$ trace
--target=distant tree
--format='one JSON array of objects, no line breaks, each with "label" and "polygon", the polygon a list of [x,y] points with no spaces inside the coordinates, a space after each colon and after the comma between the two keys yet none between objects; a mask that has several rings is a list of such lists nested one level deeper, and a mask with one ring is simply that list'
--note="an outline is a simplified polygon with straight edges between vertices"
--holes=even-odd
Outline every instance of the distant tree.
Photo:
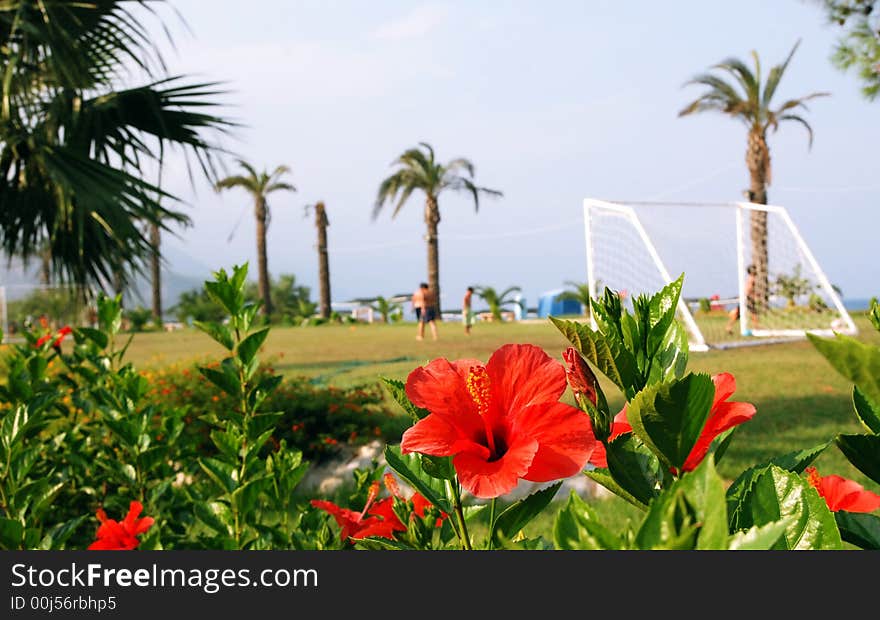
[{"label": "distant tree", "polygon": [[[812,128],[797,111],[806,109],[805,101],[828,94],[819,91],[800,98],[786,100],[776,108],[771,108],[771,102],[783,75],[800,43],[794,45],[784,63],[771,68],[764,82],[757,52],[752,52],[753,70],[738,58],[729,58],[711,67],[733,78],[732,82],[714,74],[706,73],[698,75],[684,84],[707,87],[705,92],[681,110],[679,117],[706,111],[720,112],[745,124],[748,134],[748,144],[745,157],[750,176],[748,196],[750,202],[767,205],[767,187],[771,181],[771,162],[767,136],[769,130],[777,131],[780,122],[793,121],[807,129],[810,146],[813,138]],[[755,295],[759,305],[766,305],[769,293],[767,238],[767,212],[754,210],[750,213],[750,230],[752,263],[756,266]]]},{"label": "distant tree", "polygon": [[[319,272],[319,307],[321,317],[326,319],[331,317],[331,302],[327,230],[329,223],[324,202],[319,200],[313,207],[315,214],[315,223],[317,230],[317,245]],[[312,207],[306,206],[307,213]]]},{"label": "distant tree", "polygon": [[831,57],[832,63],[842,71],[854,70],[862,83],[862,93],[868,100],[875,100],[880,94],[880,0],[812,0],[822,6],[828,22],[841,28],[843,32],[837,43]]},{"label": "distant tree", "polygon": [[469,160],[462,158],[453,159],[444,165],[436,162],[433,148],[428,143],[419,143],[419,147],[407,150],[395,160],[396,171],[381,182],[373,211],[373,219],[377,218],[383,206],[387,203],[396,202],[391,218],[395,217],[412,193],[417,190],[423,191],[426,198],[424,216],[427,229],[426,239],[428,254],[427,264],[429,285],[436,297],[436,315],[441,317],[438,238],[438,226],[440,221],[439,196],[445,190],[468,193],[472,196],[477,212],[479,207],[479,195],[483,193],[493,196],[502,196],[500,191],[479,187],[473,183],[474,166]]},{"label": "distant tree", "polygon": [[[270,281],[270,292],[274,306],[273,315],[290,319],[301,317],[309,317],[314,314],[316,305],[311,302],[311,291],[309,287],[297,284],[295,274],[281,274],[278,278]],[[249,282],[245,289],[245,298],[256,302],[261,299],[258,283]]]},{"label": "distant tree", "polygon": [[374,301],[371,307],[373,311],[378,313],[382,318],[382,322],[389,323],[392,315],[402,311],[402,305],[399,303],[390,301],[390,300],[382,296],[378,296]]},{"label": "distant tree", "polygon": [[512,286],[498,293],[493,287],[487,286],[476,286],[475,292],[488,306],[494,321],[502,321],[502,308],[514,304],[522,306],[522,302],[514,299],[510,296],[521,291],[521,287],[517,286]]},{"label": "distant tree", "polygon": [[267,230],[271,217],[267,198],[270,193],[280,191],[297,191],[293,185],[281,180],[284,175],[290,173],[290,168],[283,165],[277,166],[270,174],[266,171],[258,172],[252,165],[240,159],[238,164],[245,170],[246,174],[229,176],[219,180],[215,185],[216,191],[235,188],[242,188],[251,196],[254,202],[254,214],[256,222],[258,281],[263,314],[267,317],[272,316],[273,306],[270,291],[270,281],[268,267],[266,239]]},{"label": "distant tree", "polygon": [[590,316],[591,297],[588,284],[571,281],[567,281],[564,283],[572,289],[566,290],[557,296],[557,299],[563,301],[568,300],[575,301],[581,304],[584,316]]},{"label": "distant tree", "polygon": [[210,297],[204,288],[197,288],[181,293],[177,302],[171,310],[180,322],[186,324],[192,321],[207,321],[220,322],[226,318],[226,314],[220,305]]},{"label": "distant tree", "polygon": [[787,306],[790,308],[795,307],[797,298],[807,295],[813,291],[815,287],[813,283],[802,275],[802,268],[799,263],[794,268],[791,274],[778,274],[774,284],[774,292],[787,300]]}]

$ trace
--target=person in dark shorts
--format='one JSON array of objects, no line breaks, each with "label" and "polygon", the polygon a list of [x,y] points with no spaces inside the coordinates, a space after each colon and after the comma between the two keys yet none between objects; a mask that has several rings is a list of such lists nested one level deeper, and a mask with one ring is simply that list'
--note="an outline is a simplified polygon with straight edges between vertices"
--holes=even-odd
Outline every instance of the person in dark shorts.
[{"label": "person in dark shorts", "polygon": [[417,314],[418,318],[418,329],[417,340],[423,340],[425,326],[427,323],[430,327],[433,341],[438,339],[436,323],[436,295],[430,288],[427,283],[420,283],[420,297],[422,301],[421,312]]}]

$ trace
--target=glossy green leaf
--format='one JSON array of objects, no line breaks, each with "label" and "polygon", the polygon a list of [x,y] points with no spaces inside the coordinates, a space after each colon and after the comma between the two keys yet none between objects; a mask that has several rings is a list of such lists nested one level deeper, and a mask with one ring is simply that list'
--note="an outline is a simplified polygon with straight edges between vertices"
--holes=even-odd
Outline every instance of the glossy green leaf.
[{"label": "glossy green leaf", "polygon": [[834,338],[822,338],[808,333],[807,337],[814,346],[839,373],[857,386],[871,400],[876,403],[880,403],[880,347],[864,343],[854,338],[837,333]]},{"label": "glossy green leaf", "polygon": [[[79,327],[74,330],[75,337],[80,336],[84,339],[90,340],[94,343],[101,349],[106,348],[109,342],[108,335],[104,332],[97,329],[85,327]],[[81,338],[77,338],[78,342]]]},{"label": "glossy green leaf", "polygon": [[754,526],[746,530],[738,531],[730,537],[728,544],[728,549],[734,551],[769,550],[774,548],[779,540],[784,534],[786,530],[792,523],[794,517],[789,517],[760,526]]},{"label": "glossy green leaf", "polygon": [[667,467],[681,469],[698,439],[710,414],[715,391],[711,378],[705,374],[689,374],[681,379],[646,387],[629,403],[627,418],[633,428],[633,432],[656,454]]},{"label": "glossy green leaf", "polygon": [[853,465],[872,480],[880,485],[880,435],[852,434],[842,434],[835,437],[835,442],[839,449]]},{"label": "glossy green leaf", "polygon": [[210,336],[213,340],[222,345],[226,350],[231,351],[234,349],[235,343],[231,332],[227,326],[220,323],[197,321],[193,321],[193,325],[203,332]]},{"label": "glossy green leaf", "polygon": [[643,510],[647,510],[647,503],[641,502],[617,483],[606,468],[597,468],[584,471],[586,476],[629,503]]},{"label": "glossy green leaf", "polygon": [[23,540],[24,529],[21,523],[17,520],[0,517],[0,548],[7,550],[12,550],[19,549]]},{"label": "glossy green leaf", "polygon": [[661,477],[659,470],[660,464],[656,455],[644,445],[640,439],[631,433],[624,433],[617,437],[608,444],[606,451],[608,470],[615,483],[629,495],[636,499],[641,505],[648,505],[658,493],[657,487]]},{"label": "glossy green leaf", "polygon": [[193,505],[194,513],[199,520],[219,534],[233,536],[233,517],[229,506],[221,502],[213,501],[208,502],[197,502]]},{"label": "glossy green leaf", "polygon": [[227,493],[231,493],[239,486],[238,473],[236,467],[229,463],[213,458],[208,457],[199,459],[198,462],[202,469]]},{"label": "glossy green leaf", "polygon": [[876,435],[880,435],[880,406],[874,402],[864,393],[860,390],[858,386],[854,386],[852,395],[855,410],[860,421],[865,428],[870,432]]},{"label": "glossy green leaf", "polygon": [[623,548],[623,541],[615,534],[602,525],[594,509],[572,490],[565,506],[559,510],[554,521],[553,538],[555,548],[562,550],[614,550]]},{"label": "glossy green leaf", "polygon": [[505,540],[511,540],[533,519],[547,507],[561,486],[562,480],[548,487],[535,492],[513,503],[497,516],[493,529],[490,533],[490,537],[498,544]]},{"label": "glossy green leaf", "polygon": [[643,382],[635,359],[622,343],[593,330],[590,325],[578,322],[556,318],[551,316],[550,320],[569,341],[578,352],[624,392],[628,399],[635,393]]},{"label": "glossy green leaf", "polygon": [[666,490],[652,503],[644,520],[635,537],[636,548],[643,550],[697,550],[700,525],[696,507],[683,489],[673,487]]},{"label": "glossy green leaf", "polygon": [[421,455],[421,464],[425,473],[434,478],[445,480],[455,480],[455,471],[452,462],[452,457],[437,457],[426,455]]},{"label": "glossy green leaf", "polygon": [[90,515],[81,515],[81,516],[56,524],[49,529],[43,537],[38,547],[41,550],[58,550],[63,549],[66,542],[71,536]]},{"label": "glossy green leaf", "polygon": [[736,529],[748,529],[754,526],[762,526],[786,518],[791,518],[783,535],[773,548],[794,550],[807,549],[840,549],[843,544],[834,518],[825,501],[803,477],[771,464],[755,479],[743,495]]},{"label": "glossy green leaf", "polygon": [[410,417],[414,424],[431,413],[426,409],[418,407],[411,402],[405,392],[405,383],[398,380],[382,377],[381,379],[390,395],[403,409]]},{"label": "glossy green leaf", "polygon": [[386,445],[384,455],[388,466],[398,474],[433,504],[448,514],[452,514],[452,510],[446,498],[445,489],[445,482],[429,475],[422,469],[420,454],[401,454],[399,445]]},{"label": "glossy green leaf", "polygon": [[662,289],[651,297],[648,305],[649,311],[649,331],[647,335],[647,358],[653,358],[661,350],[661,346],[667,338],[668,332],[675,320],[675,315],[684,277],[682,273],[678,279],[668,284]]},{"label": "glossy green leaf", "polygon": [[246,365],[251,364],[260,348],[265,341],[269,333],[269,328],[267,327],[250,334],[243,340],[239,344],[237,350],[237,354],[242,363]]},{"label": "glossy green leaf", "polygon": [[237,395],[239,391],[239,380],[237,376],[228,373],[214,368],[203,367],[199,367],[199,372],[208,380],[213,384],[225,392],[230,395]]},{"label": "glossy green leaf", "polygon": [[837,511],[834,515],[843,540],[862,549],[871,550],[880,550],[880,517],[872,514],[854,513],[843,511]]}]

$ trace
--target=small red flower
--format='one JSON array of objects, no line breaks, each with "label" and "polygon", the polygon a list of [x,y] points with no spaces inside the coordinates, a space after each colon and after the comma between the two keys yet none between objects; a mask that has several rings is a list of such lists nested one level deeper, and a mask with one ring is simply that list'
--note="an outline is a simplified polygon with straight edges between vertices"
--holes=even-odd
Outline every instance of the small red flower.
[{"label": "small red flower", "polygon": [[490,358],[485,367],[479,360],[458,360],[436,359],[410,373],[406,385],[406,394],[415,405],[426,409],[431,413],[402,434],[401,449],[403,454],[415,452],[436,456],[453,456],[453,465],[463,488],[478,498],[494,498],[514,490],[520,479],[536,482],[543,482],[570,477],[583,469],[596,444],[589,417],[578,409],[558,401],[566,387],[565,369],[536,345],[503,345]]},{"label": "small red flower", "polygon": [[369,490],[367,501],[362,511],[358,512],[347,509],[325,500],[311,500],[311,505],[332,515],[341,529],[341,541],[350,542],[354,538],[378,537],[393,539],[394,531],[405,531],[406,529],[387,504],[393,503],[393,498],[389,498],[376,502],[379,491],[379,481],[374,481]]},{"label": "small red flower", "polygon": [[153,517],[146,517],[138,518],[143,508],[142,504],[137,501],[131,501],[128,513],[121,523],[112,519],[108,519],[104,509],[98,509],[96,515],[101,524],[98,528],[96,535],[97,540],[88,547],[89,550],[131,550],[136,548],[140,542],[137,536],[145,532],[153,525],[154,521]]},{"label": "small red flower", "polygon": [[50,332],[45,334],[37,340],[35,346],[38,348],[42,346],[54,337],[54,340],[51,346],[56,349],[60,348],[62,342],[67,335],[71,334],[73,330],[70,326],[64,326],[54,334]]},{"label": "small red flower", "polygon": [[862,513],[869,513],[880,508],[880,496],[866,489],[856,482],[836,475],[821,477],[815,467],[808,467],[805,471],[811,484],[825,500],[828,507],[833,512],[842,511]]}]

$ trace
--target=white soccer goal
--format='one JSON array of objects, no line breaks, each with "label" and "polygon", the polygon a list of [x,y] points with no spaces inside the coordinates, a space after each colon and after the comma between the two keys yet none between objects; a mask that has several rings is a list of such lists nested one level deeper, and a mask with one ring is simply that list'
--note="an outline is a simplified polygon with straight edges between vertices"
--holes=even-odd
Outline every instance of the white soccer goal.
[{"label": "white soccer goal", "polygon": [[[608,201],[589,198],[583,201],[588,283],[592,297],[600,296],[606,286],[620,293],[625,302],[638,294],[652,294],[684,273],[685,277],[678,315],[689,332],[691,351],[801,339],[807,332],[822,335],[837,333],[855,334],[857,330],[835,287],[828,279],[784,207],[743,203],[665,203]],[[757,265],[752,295],[747,293],[749,267]],[[763,238],[766,251],[753,254]],[[764,234],[753,224],[764,219]]]}]

